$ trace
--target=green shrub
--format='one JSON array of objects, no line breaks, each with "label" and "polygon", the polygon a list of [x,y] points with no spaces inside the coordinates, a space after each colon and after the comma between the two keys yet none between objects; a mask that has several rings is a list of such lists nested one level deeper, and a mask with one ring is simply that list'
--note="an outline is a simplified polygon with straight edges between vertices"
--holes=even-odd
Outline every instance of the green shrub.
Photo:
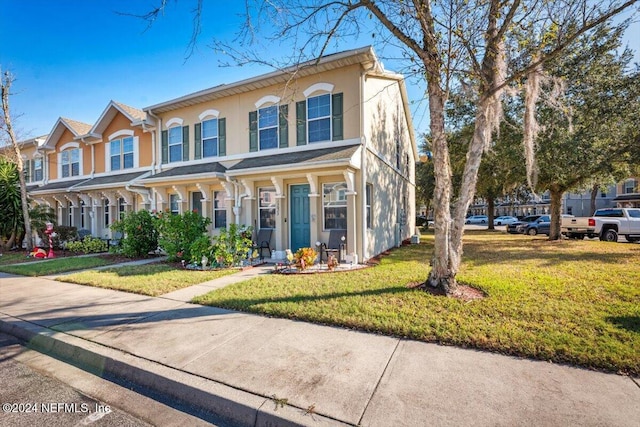
[{"label": "green shrub", "polygon": [[[54,230],[53,230],[55,234],[52,238],[53,247],[57,249],[65,249],[70,242],[78,240],[77,228],[70,226],[54,225]],[[45,234],[46,226],[38,230],[40,236],[42,236],[43,246],[48,247],[49,245],[49,236]]]},{"label": "green shrub", "polygon": [[206,235],[202,235],[194,241],[191,245],[190,250],[191,258],[191,262],[195,264],[201,264],[203,257],[207,258],[209,264],[211,264],[214,259],[213,252],[213,246],[210,238]]},{"label": "green shrub", "polygon": [[95,238],[91,236],[87,236],[81,241],[77,241],[79,240],[68,242],[66,245],[66,249],[72,252],[85,253],[85,254],[106,252],[108,249],[107,242],[99,238]]},{"label": "green shrub", "polygon": [[213,251],[212,255],[217,264],[224,266],[234,266],[238,265],[247,258],[252,246],[251,236],[252,232],[252,227],[248,227],[243,226],[239,227],[235,224],[231,224],[228,229],[224,228],[220,230],[220,234],[214,238]]},{"label": "green shrub", "polygon": [[121,233],[122,237],[116,251],[129,258],[140,257],[146,257],[150,252],[155,251],[158,247],[158,232],[156,228],[156,221],[153,215],[149,211],[143,210],[135,212],[127,212],[122,219],[114,222],[111,226],[111,230]]},{"label": "green shrub", "polygon": [[187,260],[191,260],[191,245],[206,232],[211,220],[195,212],[186,212],[181,215],[174,215],[167,211],[156,214],[155,220],[156,228],[158,231],[158,244],[167,254],[170,261],[182,259]]}]

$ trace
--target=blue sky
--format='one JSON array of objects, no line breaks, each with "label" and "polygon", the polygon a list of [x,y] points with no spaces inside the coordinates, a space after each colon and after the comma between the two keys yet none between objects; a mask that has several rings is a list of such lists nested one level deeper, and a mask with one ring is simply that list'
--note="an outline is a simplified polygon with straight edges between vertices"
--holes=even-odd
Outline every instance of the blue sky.
[{"label": "blue sky", "polygon": [[[110,100],[141,108],[220,84],[233,82],[273,70],[261,66],[219,67],[220,61],[229,59],[218,56],[208,45],[212,37],[231,41],[242,21],[238,16],[245,6],[243,1],[205,1],[203,30],[197,50],[185,61],[186,50],[191,34],[191,0],[169,1],[166,15],[161,17],[148,29],[144,21],[128,16],[119,15],[115,12],[145,13],[157,1],[103,0],[67,0],[60,2],[48,0],[0,0],[0,39],[3,43],[0,53],[0,65],[3,71],[10,70],[16,77],[10,102],[19,139],[24,139],[48,133],[60,116],[94,124]],[[425,131],[428,124],[421,88],[410,85],[409,90],[416,131]],[[639,62],[640,38],[640,25],[635,24],[627,36]],[[363,46],[373,43],[367,34],[347,45],[341,45],[339,51]],[[385,63],[387,69],[394,70],[392,64]]]}]

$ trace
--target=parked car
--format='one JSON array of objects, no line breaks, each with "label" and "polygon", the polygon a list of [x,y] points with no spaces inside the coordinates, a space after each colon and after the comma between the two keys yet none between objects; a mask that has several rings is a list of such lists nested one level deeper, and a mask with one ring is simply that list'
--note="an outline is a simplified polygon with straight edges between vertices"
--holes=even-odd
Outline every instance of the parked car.
[{"label": "parked car", "polygon": [[415,225],[419,227],[424,225],[427,224],[427,220],[426,216],[422,215],[417,215]]},{"label": "parked car", "polygon": [[516,222],[518,222],[518,218],[511,216],[500,216],[496,218],[493,220],[494,226],[507,225]]},{"label": "parked car", "polygon": [[543,215],[531,215],[525,217],[521,220],[507,225],[507,232],[514,234],[522,234],[525,232],[526,226],[530,223],[534,222]]},{"label": "parked car", "polygon": [[640,241],[640,209],[634,208],[608,208],[597,210],[592,217],[586,218],[574,218],[562,221],[561,233],[571,238],[598,237],[601,241],[617,242],[619,234],[624,235],[627,241],[632,242]]},{"label": "parked car", "polygon": [[488,216],[484,215],[472,215],[474,216],[467,217],[465,221],[465,224],[487,224],[488,222]]},{"label": "parked car", "polygon": [[[535,221],[528,224],[524,231],[525,234],[529,235],[534,236],[538,234],[550,235],[550,215],[544,215],[539,218]],[[565,218],[570,218],[574,215],[561,214],[562,221]]]}]

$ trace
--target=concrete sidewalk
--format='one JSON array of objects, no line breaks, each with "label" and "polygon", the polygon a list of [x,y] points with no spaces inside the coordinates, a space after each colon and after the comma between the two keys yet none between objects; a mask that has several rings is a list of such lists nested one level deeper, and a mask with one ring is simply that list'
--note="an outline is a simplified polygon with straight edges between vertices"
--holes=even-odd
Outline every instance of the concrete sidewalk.
[{"label": "concrete sidewalk", "polygon": [[39,350],[71,362],[104,377],[123,379],[169,401],[186,402],[196,409],[212,412],[230,420],[234,425],[259,426],[287,425],[330,426],[338,425],[389,426],[439,425],[636,426],[640,424],[640,387],[637,379],[477,351],[436,345],[287,320],[264,317],[186,303],[186,294],[156,298],[58,282],[44,278],[27,278],[0,274],[0,331],[15,335]]}]

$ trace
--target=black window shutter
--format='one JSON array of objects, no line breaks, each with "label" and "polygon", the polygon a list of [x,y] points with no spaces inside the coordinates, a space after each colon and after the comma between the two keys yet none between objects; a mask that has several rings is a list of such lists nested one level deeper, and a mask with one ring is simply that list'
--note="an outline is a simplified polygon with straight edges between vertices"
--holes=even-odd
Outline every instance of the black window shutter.
[{"label": "black window shutter", "polygon": [[282,148],[288,147],[288,105],[280,105],[279,110],[280,111],[279,118],[279,147]]},{"label": "black window shutter", "polygon": [[332,94],[332,125],[333,131],[332,140],[334,141],[343,139],[343,93]]},{"label": "black window shutter", "polygon": [[257,115],[257,111],[250,111],[249,114],[249,139],[250,151],[253,152],[258,151],[258,130]]},{"label": "black window shutter", "polygon": [[182,127],[183,135],[183,147],[182,145],[183,150],[182,161],[188,161],[189,159],[189,126],[187,125]]},{"label": "black window shutter", "polygon": [[165,130],[161,132],[161,163],[163,164],[167,164],[168,162],[168,132],[169,131]]},{"label": "black window shutter", "polygon": [[306,145],[306,101],[301,101],[296,103],[296,137],[297,145]]},{"label": "black window shutter", "polygon": [[227,119],[223,118],[222,119],[218,119],[219,144],[218,153],[219,156],[226,156],[226,120]]},{"label": "black window shutter", "polygon": [[195,151],[194,155],[194,159],[197,160],[202,158],[202,135],[201,131],[202,127],[201,123],[198,123],[194,124],[194,142],[195,146],[194,147]]}]

